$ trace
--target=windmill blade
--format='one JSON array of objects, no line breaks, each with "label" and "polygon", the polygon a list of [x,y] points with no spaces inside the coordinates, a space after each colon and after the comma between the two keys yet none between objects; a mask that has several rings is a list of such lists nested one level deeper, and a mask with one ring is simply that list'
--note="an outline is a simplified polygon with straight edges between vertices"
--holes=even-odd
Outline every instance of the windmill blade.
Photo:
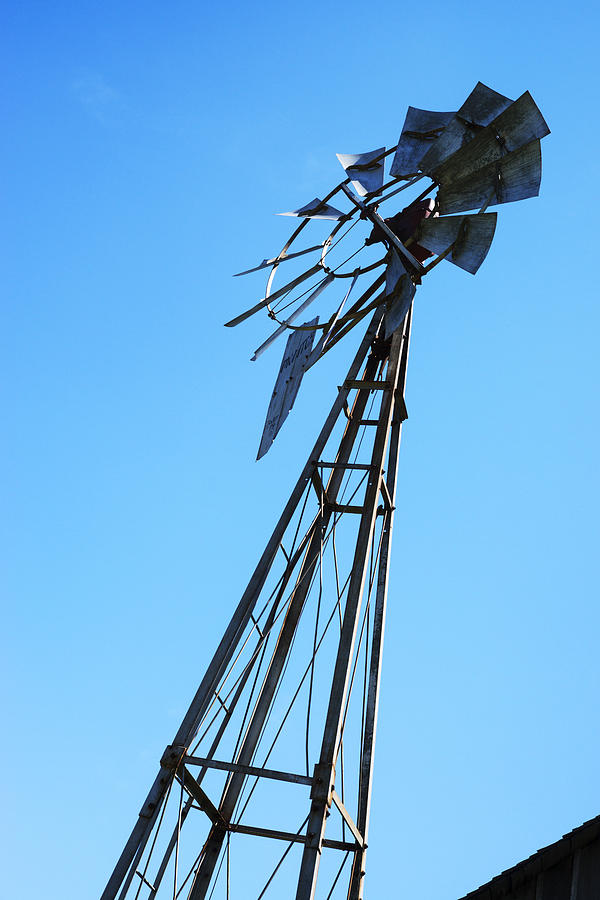
[{"label": "windmill blade", "polygon": [[355,272],[350,285],[346,294],[327,327],[317,344],[312,351],[305,365],[305,372],[318,361],[325,349],[333,332],[344,307],[350,295],[359,276],[360,272]]},{"label": "windmill blade", "polygon": [[513,102],[510,99],[494,91],[479,81],[475,88],[449,123],[440,137],[422,159],[420,167],[426,174],[431,174],[446,159],[475,137],[482,127],[486,126]]},{"label": "windmill blade", "polygon": [[291,253],[286,253],[270,259],[265,259],[258,265],[254,267],[235,274],[233,277],[237,277],[264,269],[273,265],[278,264],[287,260],[292,259],[316,250],[320,250],[324,247],[324,242],[320,243],[320,244]]},{"label": "windmill blade", "polygon": [[390,170],[390,176],[403,178],[408,177],[417,173],[422,159],[431,147],[433,142],[437,140],[454,116],[455,112],[441,112],[425,110],[409,106]]},{"label": "windmill blade", "polygon": [[298,316],[302,314],[305,310],[322,292],[336,277],[330,272],[302,304],[288,317],[284,323],[263,342],[255,352],[250,361],[256,361],[259,356],[263,354],[268,347],[282,334],[285,332],[288,327]]},{"label": "windmill blade", "polygon": [[536,139],[540,139],[549,134],[550,130],[530,93],[526,92],[498,116],[483,130],[433,171],[432,176],[441,184],[446,185],[500,159]]},{"label": "windmill blade", "polygon": [[314,200],[297,210],[286,212],[278,213],[278,215],[330,220],[341,220],[346,214],[316,197]]},{"label": "windmill blade", "polygon": [[[304,372],[304,366],[312,348],[315,331],[294,331],[288,339],[284,352],[282,361],[268,409],[265,423],[257,457],[258,460],[269,450],[280,429],[292,408],[296,398]],[[311,327],[317,326],[318,317],[304,324]]]},{"label": "windmill blade", "polygon": [[395,289],[391,306],[385,316],[384,323],[386,338],[390,337],[402,323],[412,303],[416,290],[416,288],[408,274],[405,274],[400,277]]},{"label": "windmill blade", "polygon": [[452,246],[452,252],[444,258],[474,275],[486,256],[493,240],[497,217],[496,212],[471,215],[429,218],[422,221],[418,231],[417,240],[419,244],[438,254],[442,254]]},{"label": "windmill blade", "polygon": [[541,178],[541,154],[540,141],[536,140],[499,161],[483,168],[467,177],[440,188],[437,198],[441,215],[455,213],[530,198],[538,195]]},{"label": "windmill blade", "polygon": [[391,296],[393,293],[400,278],[408,273],[399,255],[395,249],[390,250],[390,259],[386,267],[385,277],[386,291],[386,296]]},{"label": "windmill blade", "polygon": [[237,325],[272,302],[279,298],[290,291],[305,280],[311,277],[322,269],[321,264],[318,263],[276,291],[261,300],[254,306],[236,317],[225,324],[226,327],[232,327]]},{"label": "windmill blade", "polygon": [[380,190],[383,185],[384,173],[384,162],[385,146],[376,150],[360,154],[335,154],[349,177],[354,188],[360,196],[365,196],[371,192]]}]

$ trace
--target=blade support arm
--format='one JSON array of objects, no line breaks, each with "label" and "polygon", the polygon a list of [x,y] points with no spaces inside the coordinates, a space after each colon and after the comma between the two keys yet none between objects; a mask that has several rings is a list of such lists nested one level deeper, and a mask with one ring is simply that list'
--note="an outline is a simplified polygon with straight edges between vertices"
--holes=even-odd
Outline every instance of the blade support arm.
[{"label": "blade support arm", "polygon": [[360,200],[353,194],[351,190],[342,184],[342,190],[346,195],[361,211],[368,219],[382,231],[395,248],[404,261],[416,275],[421,276],[424,272],[424,268],[420,262],[413,256],[376,211]]}]

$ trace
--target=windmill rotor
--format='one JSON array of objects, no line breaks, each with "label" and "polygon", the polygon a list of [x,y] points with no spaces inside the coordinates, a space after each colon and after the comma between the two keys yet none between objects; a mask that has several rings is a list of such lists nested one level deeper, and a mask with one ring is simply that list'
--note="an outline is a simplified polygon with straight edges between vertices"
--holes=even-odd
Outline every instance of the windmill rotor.
[{"label": "windmill rotor", "polygon": [[[373,307],[373,294],[364,288],[370,272],[373,279],[381,268],[387,273],[377,298],[386,308],[385,332],[389,335],[400,325],[422,278],[443,259],[475,275],[490,249],[497,223],[497,213],[487,212],[488,207],[537,196],[541,179],[541,140],[550,130],[529,91],[514,101],[479,82],[456,112],[440,112],[409,106],[397,145],[356,154],[336,154],[347,176],[326,195],[285,214],[303,219],[279,254],[247,272],[271,266],[264,297],[259,303],[226,324],[232,327],[263,308],[278,327],[259,348],[261,353],[288,329],[327,331],[329,341],[320,343],[322,354],[336,344],[340,334],[362,320],[365,306]],[[325,321],[297,322],[298,316],[328,288],[326,297],[333,292],[337,279],[352,279],[365,303],[357,302],[344,314],[334,312]],[[313,264],[279,287],[276,282],[279,267],[285,260],[304,259],[310,253],[320,256]],[[319,219],[335,222],[328,236],[309,247],[299,248],[299,240],[306,227]],[[401,211],[389,209],[387,204],[400,193],[419,183],[420,193]],[[386,248],[383,256],[367,256],[367,248],[378,243]],[[359,238],[346,253],[345,248],[356,234]],[[392,156],[388,176],[385,171],[388,157]],[[423,178],[429,182],[423,191]]]}]

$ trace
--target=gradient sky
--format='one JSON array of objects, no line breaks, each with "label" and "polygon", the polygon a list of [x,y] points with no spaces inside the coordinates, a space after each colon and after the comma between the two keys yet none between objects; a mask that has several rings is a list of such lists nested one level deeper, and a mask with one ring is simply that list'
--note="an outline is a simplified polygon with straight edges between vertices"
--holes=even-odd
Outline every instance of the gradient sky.
[{"label": "gradient sky", "polygon": [[298,3],[33,3],[7,3],[2,14],[4,141],[2,420],[3,720],[3,898],[80,900],[99,896],[169,742],[302,464],[359,337],[355,334],[307,377],[295,408],[268,457],[254,461],[281,349],[251,364],[248,357],[270,329],[260,317],[230,331],[222,323],[263,295],[261,276],[230,277],[280,249],[291,222],[271,214],[302,205],[341,179],[336,154],[396,144],[407,106],[454,110],[479,79],[512,98],[530,89],[553,131],[543,143],[544,173],[540,198],[500,208],[495,244],[476,278],[444,263],[417,293],[402,450],[366,897],[454,900],[599,812],[598,505],[597,91],[597,5],[536,0],[499,4]]}]

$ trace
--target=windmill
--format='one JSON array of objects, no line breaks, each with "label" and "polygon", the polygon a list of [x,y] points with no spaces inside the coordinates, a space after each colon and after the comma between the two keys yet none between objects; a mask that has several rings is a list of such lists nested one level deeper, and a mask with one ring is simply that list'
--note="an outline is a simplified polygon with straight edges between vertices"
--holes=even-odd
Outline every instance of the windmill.
[{"label": "windmill", "polygon": [[[487,255],[498,219],[489,207],[538,195],[541,176],[540,140],[550,132],[529,92],[514,102],[479,82],[457,112],[435,112],[409,107],[397,146],[359,154],[337,154],[347,177],[328,193],[287,214],[301,220],[279,254],[240,274],[269,271],[264,298],[226,324],[232,327],[264,309],[276,327],[252,356],[257,360],[282,335],[289,334],[259,447],[259,458],[267,453],[291,409],[305,373],[356,326],[370,316],[357,351],[314,446],[176,735],[161,757],[159,771],[101,899],[242,897],[363,898],[390,556],[401,429],[407,414],[404,400],[413,300],[423,277],[444,260],[474,274]],[[303,245],[307,227],[328,228],[332,231]],[[326,317],[301,320],[317,300]],[[409,189],[414,196],[399,212],[399,194]]]}]

